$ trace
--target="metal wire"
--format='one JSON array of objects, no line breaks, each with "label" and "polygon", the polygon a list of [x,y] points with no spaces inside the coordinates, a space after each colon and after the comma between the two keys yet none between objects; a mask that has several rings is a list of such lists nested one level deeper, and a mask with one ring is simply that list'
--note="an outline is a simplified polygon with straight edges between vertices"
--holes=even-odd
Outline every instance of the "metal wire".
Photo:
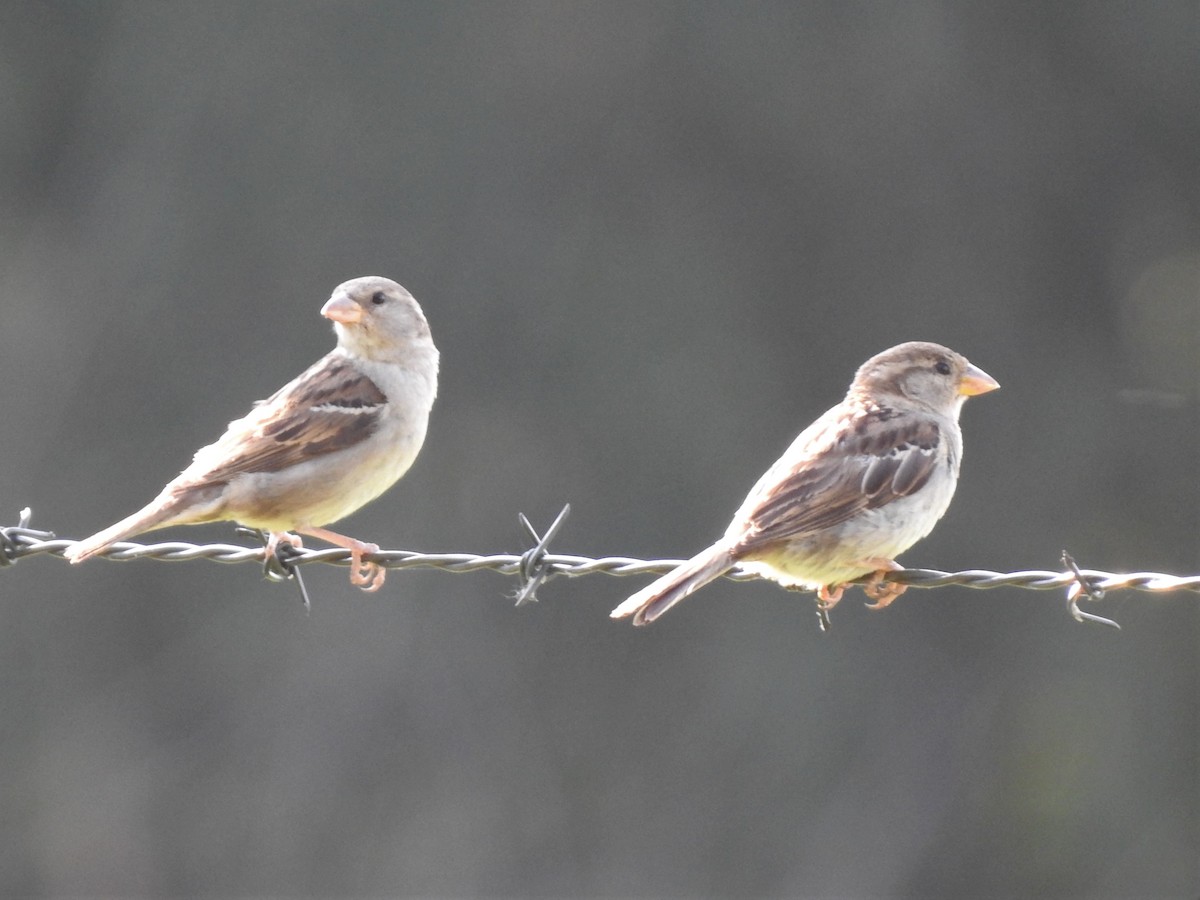
[{"label": "metal wire", "polygon": [[[521,586],[514,595],[518,605],[536,601],[536,588],[554,576],[580,577],[595,574],[615,576],[644,576],[665,574],[684,561],[676,559],[646,560],[616,556],[598,558],[548,553],[547,544],[557,535],[570,509],[567,505],[544,536],[539,536],[525,516],[519,518],[535,545],[523,554],[432,553],[386,549],[363,558],[389,569],[431,568],[456,573],[487,570],[521,578]],[[1152,572],[1116,573],[1079,568],[1064,550],[1065,571],[1031,570],[1003,573],[979,569],[952,572],[911,568],[883,574],[883,580],[918,588],[934,588],[953,585],[983,590],[1005,587],[1033,590],[1067,590],[1072,614],[1080,621],[1094,621],[1115,626],[1111,621],[1079,612],[1076,602],[1082,595],[1095,601],[1111,590],[1134,590],[1148,592],[1186,591],[1200,593],[1200,575],[1181,576]],[[263,547],[226,544],[199,545],[181,542],[146,544],[119,542],[98,555],[117,561],[148,559],[177,562],[204,559],[216,562],[264,564]],[[0,565],[10,565],[23,558],[40,554],[59,556],[75,542],[55,538],[53,533],[29,528],[30,509],[24,509],[18,525],[0,528]],[[280,581],[297,574],[296,567],[316,563],[350,565],[350,551],[340,548],[298,550],[284,544],[277,556],[265,561],[268,577]],[[736,569],[725,576],[736,581],[756,580],[760,576]]]}]

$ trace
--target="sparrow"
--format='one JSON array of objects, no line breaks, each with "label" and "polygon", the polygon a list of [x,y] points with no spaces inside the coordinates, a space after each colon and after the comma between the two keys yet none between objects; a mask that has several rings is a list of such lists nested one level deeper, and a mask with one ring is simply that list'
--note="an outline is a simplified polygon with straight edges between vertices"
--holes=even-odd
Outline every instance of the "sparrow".
[{"label": "sparrow", "polygon": [[929,533],[945,512],[956,488],[962,453],[959,414],[966,398],[999,388],[999,383],[955,351],[934,343],[909,341],[879,353],[860,366],[844,400],[808,426],[753,487],[720,540],[624,601],[610,614],[614,618],[633,617],[633,625],[646,625],[704,585],[736,567],[795,589],[816,590],[820,607],[828,611],[841,599],[846,583],[872,573],[864,589],[877,609],[888,606],[906,587],[881,580],[886,573],[904,568],[893,559]]},{"label": "sparrow", "polygon": [[303,534],[351,550],[350,582],[372,592],[382,587],[387,572],[380,564],[362,561],[380,548],[322,527],[340,520],[383,493],[409,469],[422,446],[437,388],[439,356],[421,307],[405,288],[386,278],[371,276],[353,279],[338,286],[320,312],[331,321],[338,341],[335,349],[267,399],[256,403],[249,415],[230,423],[220,439],[196,452],[190,465],[141,510],[84,540],[74,543],[63,555],[78,564],[130,536],[170,526],[230,520],[268,533],[265,558],[274,554],[281,540],[301,549]]}]

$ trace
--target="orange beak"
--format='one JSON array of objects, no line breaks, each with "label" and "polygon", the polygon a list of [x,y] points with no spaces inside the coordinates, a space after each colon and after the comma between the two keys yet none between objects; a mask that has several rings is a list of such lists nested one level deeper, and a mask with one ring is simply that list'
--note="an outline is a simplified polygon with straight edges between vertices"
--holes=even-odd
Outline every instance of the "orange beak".
[{"label": "orange beak", "polygon": [[958,389],[958,393],[965,396],[973,396],[985,393],[999,388],[1000,384],[993,378],[981,369],[969,364],[962,377]]},{"label": "orange beak", "polygon": [[364,314],[362,308],[356,303],[344,295],[338,295],[330,298],[321,309],[321,314],[335,322],[347,325],[355,324],[361,320]]}]

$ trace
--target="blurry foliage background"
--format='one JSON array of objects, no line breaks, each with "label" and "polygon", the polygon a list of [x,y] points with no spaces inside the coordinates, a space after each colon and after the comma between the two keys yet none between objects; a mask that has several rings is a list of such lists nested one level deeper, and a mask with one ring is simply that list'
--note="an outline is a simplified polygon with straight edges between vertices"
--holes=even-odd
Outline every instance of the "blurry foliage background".
[{"label": "blurry foliage background", "polygon": [[[928,567],[1054,568],[1065,546],[1088,568],[1194,573],[1200,566],[1200,166],[1200,43],[1195,2],[1139,3],[11,3],[0,6],[0,353],[4,521],[31,504],[35,525],[78,538],[141,506],[226,424],[333,346],[319,307],[336,283],[366,273],[395,277],[422,301],[443,356],[442,389],[423,456],[400,485],[344,526],[387,547],[474,552],[522,551],[517,511],[545,526],[566,500],[575,508],[556,552],[681,557],[718,536],[749,486],[803,426],[839,398],[859,362],[899,340],[935,339],[965,353],[1004,385],[965,409],[965,474],[947,519],[903,560]],[[855,591],[819,635],[809,599],[763,584],[717,583],[646,631],[608,621],[608,610],[645,580],[599,577],[551,582],[538,606],[514,611],[496,574],[394,573],[380,596],[360,595],[335,567],[308,568],[313,611],[249,566],[95,562],[78,569],[41,557],[0,573],[0,889],[10,895],[879,896],[1196,897],[1200,840],[1199,609],[1194,595],[1116,594],[1098,610],[1124,624],[1119,634],[1071,622],[1059,593],[915,589],[883,614],[864,612]],[[181,531],[192,540],[229,540],[228,527]]]}]

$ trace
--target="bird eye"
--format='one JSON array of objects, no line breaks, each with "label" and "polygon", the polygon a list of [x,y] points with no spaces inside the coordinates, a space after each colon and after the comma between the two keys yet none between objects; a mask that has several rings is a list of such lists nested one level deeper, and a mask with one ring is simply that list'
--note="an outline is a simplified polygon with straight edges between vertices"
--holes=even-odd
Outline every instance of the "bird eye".
[{"label": "bird eye", "polygon": [[951,367],[945,360],[939,360],[934,367],[937,372],[942,375],[949,375],[951,372]]},{"label": "bird eye", "polygon": [[371,298],[371,302],[375,305],[381,305],[385,303],[387,299],[386,294],[382,291],[376,291]]}]

